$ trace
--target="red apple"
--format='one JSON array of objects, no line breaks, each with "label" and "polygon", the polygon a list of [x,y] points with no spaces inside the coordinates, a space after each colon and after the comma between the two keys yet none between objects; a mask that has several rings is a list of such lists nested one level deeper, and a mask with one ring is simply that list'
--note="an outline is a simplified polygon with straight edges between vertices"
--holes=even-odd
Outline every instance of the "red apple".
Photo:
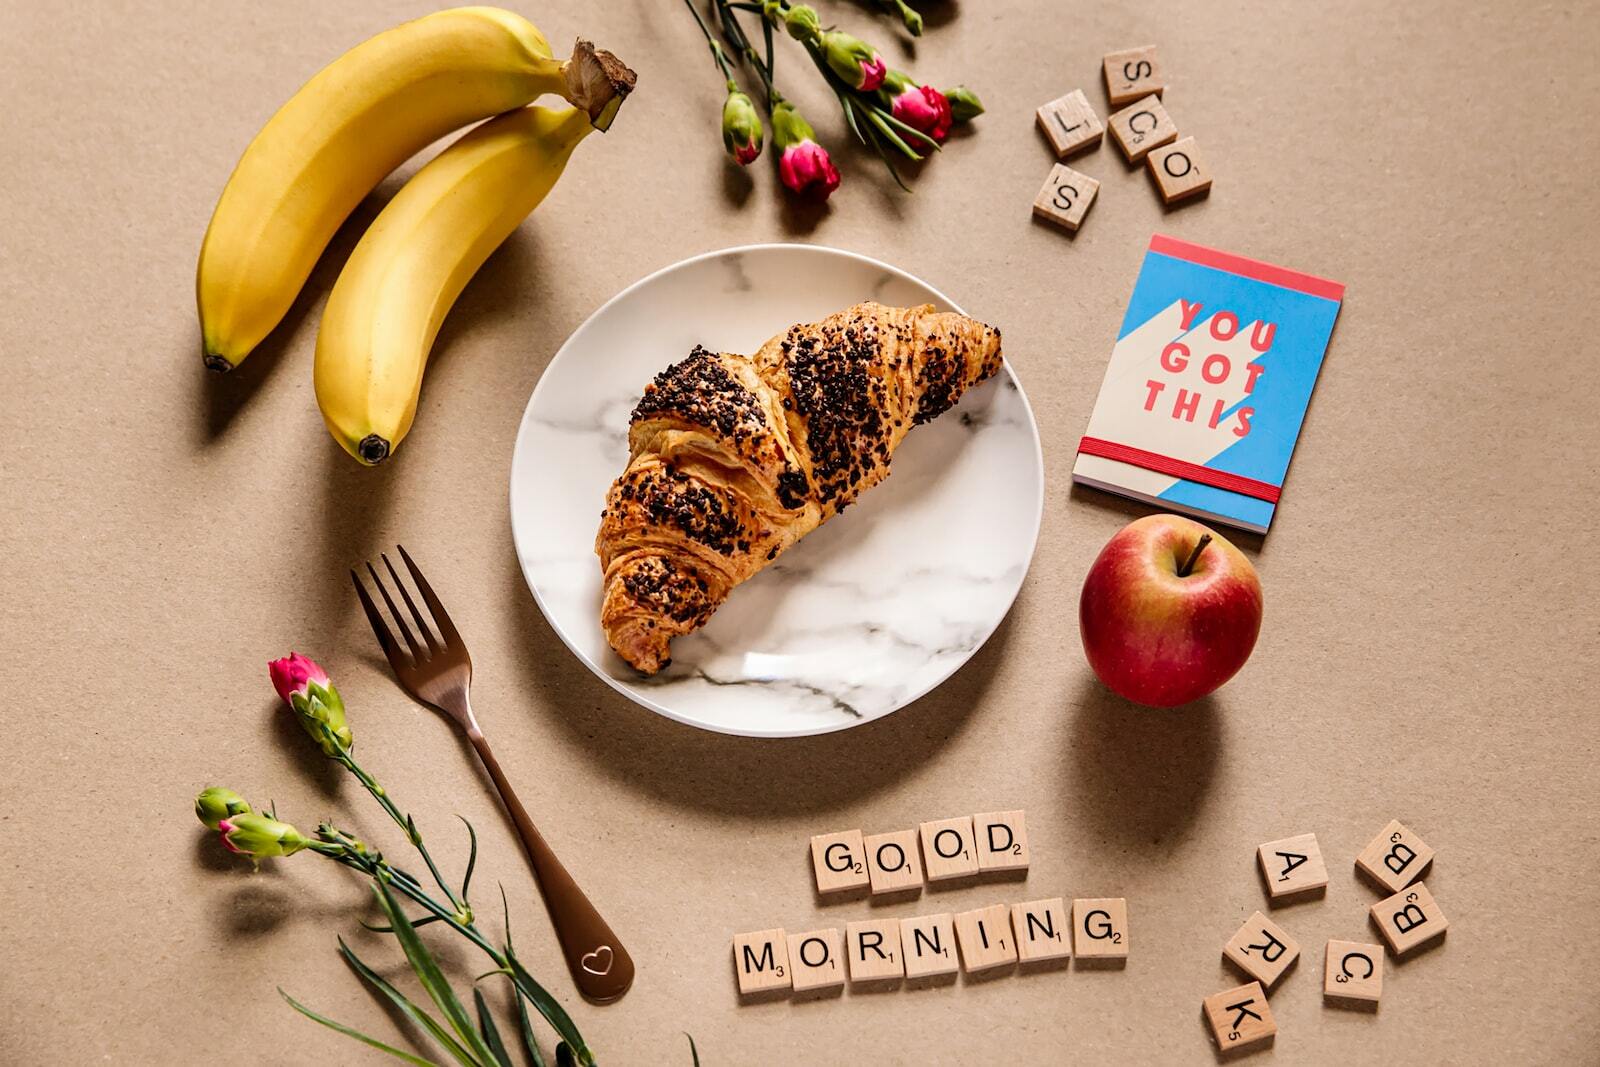
[{"label": "red apple", "polygon": [[1103,548],[1086,577],[1080,601],[1080,633],[1090,665],[1106,686],[1135,703],[1170,708],[1197,699],[1219,688],[1245,664],[1257,641],[1263,609],[1262,589],[1254,567],[1236,547],[1200,523],[1177,515],[1163,514],[1138,519],[1116,534]]}]

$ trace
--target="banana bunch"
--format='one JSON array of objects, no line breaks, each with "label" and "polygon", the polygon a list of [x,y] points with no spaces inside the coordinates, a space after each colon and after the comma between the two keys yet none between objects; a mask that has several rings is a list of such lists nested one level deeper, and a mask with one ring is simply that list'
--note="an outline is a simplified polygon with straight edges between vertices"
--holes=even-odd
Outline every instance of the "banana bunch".
[{"label": "banana bunch", "polygon": [[[419,171],[380,213],[346,263],[327,303],[317,344],[315,383],[325,422],[344,448],[364,463],[378,463],[389,455],[411,426],[426,361],[438,328],[469,278],[552,188],[578,142],[592,129],[606,130],[636,78],[618,59],[580,39],[570,59],[559,61],[538,29],[520,16],[494,7],[443,10],[391,29],[355,47],[313,77],[278,111],[248,146],[224,189],[204,238],[197,271],[197,295],[205,365],[224,373],[240,363],[284,317],[334,233],[379,182],[408,158],[451,131],[499,115],[467,133]],[[573,106],[556,109],[525,106],[546,93],[558,94]]]}]

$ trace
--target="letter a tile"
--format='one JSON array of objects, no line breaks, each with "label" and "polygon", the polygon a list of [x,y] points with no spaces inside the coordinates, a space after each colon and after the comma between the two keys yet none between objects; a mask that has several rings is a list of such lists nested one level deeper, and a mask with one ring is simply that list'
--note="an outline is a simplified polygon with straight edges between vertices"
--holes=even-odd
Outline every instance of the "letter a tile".
[{"label": "letter a tile", "polygon": [[1415,832],[1396,819],[1387,825],[1357,857],[1356,864],[1361,871],[1389,893],[1397,892],[1421,876],[1434,859],[1435,853]]},{"label": "letter a tile", "polygon": [[1219,1048],[1226,1051],[1242,1048],[1273,1037],[1278,1031],[1261,983],[1252,982],[1203,999],[1203,1009]]},{"label": "letter a tile", "polygon": [[782,928],[735,935],[733,939],[733,952],[740,994],[747,994],[789,989],[792,981],[790,971],[786,936]]},{"label": "letter a tile", "polygon": [[1393,952],[1400,956],[1445,933],[1449,924],[1446,918],[1424,883],[1419,882],[1372,906],[1371,915]]},{"label": "letter a tile", "polygon": [[1308,833],[1260,845],[1258,852],[1259,863],[1271,897],[1276,899],[1326,887],[1329,879],[1325,863],[1314,833]]},{"label": "letter a tile", "polygon": [[811,851],[818,893],[826,894],[867,887],[870,881],[866,867],[863,837],[860,829],[843,832],[812,836]]},{"label": "letter a tile", "polygon": [[1223,955],[1247,974],[1270,989],[1299,956],[1300,948],[1297,942],[1284,930],[1257,910],[1223,946]]}]

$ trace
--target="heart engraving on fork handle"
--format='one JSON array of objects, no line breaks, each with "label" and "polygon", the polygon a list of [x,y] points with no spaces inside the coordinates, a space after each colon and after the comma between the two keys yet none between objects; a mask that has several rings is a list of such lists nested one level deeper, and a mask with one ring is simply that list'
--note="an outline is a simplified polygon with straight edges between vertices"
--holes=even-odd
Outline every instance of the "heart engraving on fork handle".
[{"label": "heart engraving on fork handle", "polygon": [[614,954],[610,945],[601,945],[596,949],[586,954],[581,958],[580,963],[583,969],[598,976],[604,976],[609,973],[614,962]]}]

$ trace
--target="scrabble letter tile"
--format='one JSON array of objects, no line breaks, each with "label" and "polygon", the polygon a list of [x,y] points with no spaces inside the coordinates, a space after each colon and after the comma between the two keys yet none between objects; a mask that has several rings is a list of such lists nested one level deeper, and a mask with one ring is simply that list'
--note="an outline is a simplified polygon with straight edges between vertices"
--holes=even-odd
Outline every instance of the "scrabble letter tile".
[{"label": "scrabble letter tile", "polygon": [[956,953],[956,935],[952,916],[948,913],[900,919],[900,934],[906,976],[912,978],[955,973],[958,968]]},{"label": "scrabble letter tile", "polygon": [[1077,230],[1095,199],[1100,183],[1095,179],[1057,163],[1052,168],[1033,205],[1034,214],[1071,232]]},{"label": "scrabble letter tile", "polygon": [[846,943],[850,981],[855,982],[895,979],[904,976],[904,963],[901,952],[900,921],[891,919],[851,922],[846,925]]},{"label": "scrabble letter tile", "polygon": [[1164,203],[1171,204],[1207,193],[1212,185],[1211,172],[1201,159],[1194,137],[1186,137],[1172,144],[1152,150],[1147,159],[1147,165],[1157,184]]},{"label": "scrabble letter tile", "polygon": [[1449,923],[1424,883],[1419,882],[1372,906],[1370,913],[1395,955],[1402,955],[1446,932]]},{"label": "scrabble letter tile", "polygon": [[1357,857],[1356,864],[1359,869],[1390,893],[1398,892],[1419,877],[1432,862],[1435,852],[1413,831],[1396,819],[1390,822]]},{"label": "scrabble letter tile", "polygon": [[974,815],[975,836],[979,869],[983,871],[1000,870],[1024,870],[1029,866],[1030,852],[1023,810],[1009,811]]},{"label": "scrabble letter tile", "polygon": [[1011,921],[1020,960],[1025,962],[1069,957],[1070,953],[1068,916],[1063,898],[1051,898],[1031,902],[1014,904],[1012,908]]},{"label": "scrabble letter tile", "polygon": [[869,885],[869,876],[866,869],[865,849],[861,830],[813,836],[811,840],[811,851],[818,892],[825,894],[863,888]]},{"label": "scrabble letter tile", "polygon": [[1224,956],[1269,990],[1298,957],[1300,949],[1296,941],[1284,930],[1257,910],[1222,947]]},{"label": "scrabble letter tile", "polygon": [[838,928],[831,928],[787,936],[791,964],[793,988],[796,992],[840,986],[845,982],[845,970],[841,958],[844,953]]},{"label": "scrabble letter tile", "polygon": [[1127,909],[1125,898],[1089,898],[1073,900],[1074,951],[1079,959],[1127,957],[1129,949]]},{"label": "scrabble letter tile", "polygon": [[735,935],[732,944],[740,994],[749,994],[790,988],[791,984],[787,942],[784,930],[779,928]]},{"label": "scrabble letter tile", "polygon": [[1037,124],[1047,137],[1059,159],[1096,147],[1102,142],[1105,129],[1082,90],[1075,90],[1040,107],[1036,113]]},{"label": "scrabble letter tile", "polygon": [[920,830],[925,872],[930,881],[947,880],[977,873],[978,865],[973,833],[973,823],[970,815],[957,818],[921,823]]},{"label": "scrabble letter tile", "polygon": [[923,881],[916,829],[865,837],[865,850],[867,867],[872,893],[879,894],[920,889]]},{"label": "scrabble letter tile", "polygon": [[1268,887],[1270,896],[1274,899],[1325,887],[1328,883],[1328,874],[1314,832],[1262,844],[1258,850],[1259,863]]},{"label": "scrabble letter tile", "polygon": [[1262,986],[1256,981],[1216,994],[1203,1000],[1204,1012],[1212,1029],[1218,1046],[1225,1051],[1241,1048],[1274,1036],[1277,1029]]},{"label": "scrabble letter tile", "polygon": [[1382,946],[1329,939],[1327,943],[1325,965],[1325,997],[1339,999],[1378,1002],[1381,996],[1384,958]]},{"label": "scrabble letter tile", "polygon": [[997,905],[956,914],[954,922],[958,938],[963,969],[970,973],[1014,963],[1019,958],[1011,926],[1011,908],[1004,904]]},{"label": "scrabble letter tile", "polygon": [[1160,97],[1165,87],[1165,77],[1157,56],[1156,47],[1153,45],[1106,54],[1103,59],[1103,71],[1110,103],[1115,107],[1151,94]]},{"label": "scrabble letter tile", "polygon": [[1148,96],[1109,116],[1108,124],[1111,134],[1130,163],[1138,163],[1153,149],[1177,139],[1177,127],[1164,108],[1160,100],[1153,96]]}]

